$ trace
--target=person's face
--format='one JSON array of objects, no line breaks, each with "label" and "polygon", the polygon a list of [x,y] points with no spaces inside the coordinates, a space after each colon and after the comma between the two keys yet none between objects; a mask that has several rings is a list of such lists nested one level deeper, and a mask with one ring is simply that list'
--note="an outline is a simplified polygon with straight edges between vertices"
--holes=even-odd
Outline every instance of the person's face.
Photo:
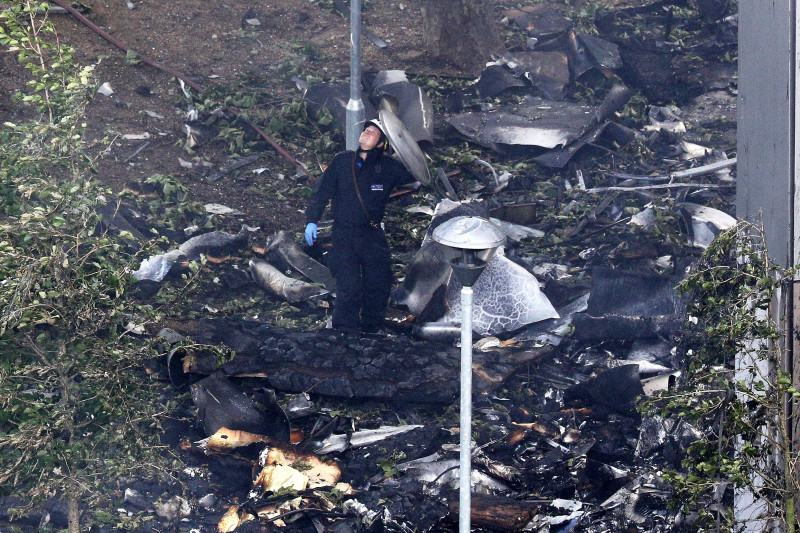
[{"label": "person's face", "polygon": [[359,142],[361,149],[366,151],[371,150],[377,145],[380,139],[381,135],[381,131],[374,125],[370,125],[361,133],[359,138]]}]

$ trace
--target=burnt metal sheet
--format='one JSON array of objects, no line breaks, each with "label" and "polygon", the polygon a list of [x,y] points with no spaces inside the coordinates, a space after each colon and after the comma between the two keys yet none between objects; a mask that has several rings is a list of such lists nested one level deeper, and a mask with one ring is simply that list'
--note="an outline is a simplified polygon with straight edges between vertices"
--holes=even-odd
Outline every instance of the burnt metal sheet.
[{"label": "burnt metal sheet", "polygon": [[165,253],[150,257],[143,261],[138,270],[132,274],[137,281],[148,280],[158,282],[162,281],[177,260],[183,258],[189,260],[197,259],[201,254],[212,255],[225,255],[235,250],[241,249],[247,244],[248,238],[246,228],[244,225],[237,234],[215,231],[193,237],[189,239],[177,248]]},{"label": "burnt metal sheet", "polygon": [[506,204],[488,211],[490,216],[516,224],[527,226],[533,224],[537,219],[537,210],[538,204],[534,203],[520,203],[516,204]]},{"label": "burnt metal sheet", "polygon": [[392,147],[395,151],[397,157],[415,178],[424,185],[428,185],[431,181],[425,157],[414,138],[405,127],[402,121],[393,113],[389,109],[380,110],[379,119],[384,127],[384,131]]},{"label": "burnt metal sheet", "polygon": [[595,268],[592,273],[592,287],[586,313],[577,314],[574,319],[576,337],[583,340],[640,339],[661,337],[670,338],[680,330],[686,303],[685,298],[679,295],[676,288],[681,280],[681,276],[665,276],[647,272],[624,271],[604,268]]},{"label": "burnt metal sheet", "polygon": [[271,437],[289,442],[289,420],[274,400],[266,405],[259,405],[235,387],[227,377],[219,371],[191,386],[192,399],[198,410],[198,416],[207,435],[211,436],[224,427],[233,430],[240,430]]},{"label": "burnt metal sheet", "polygon": [[326,289],[302,280],[292,278],[287,276],[268,262],[260,259],[250,259],[248,266],[248,271],[255,281],[264,289],[271,294],[292,303],[296,303],[308,300],[314,301],[330,292]]},{"label": "burnt metal sheet", "polygon": [[682,278],[678,276],[665,276],[647,272],[626,271],[604,268],[595,268],[592,272],[592,286],[587,311],[589,315],[597,317],[610,314],[645,317],[683,314],[686,305],[685,298],[679,295],[676,288]]},{"label": "burnt metal sheet", "polygon": [[564,87],[571,81],[569,56],[563,51],[522,51],[514,53],[511,59],[517,74],[522,75],[543,92],[548,99],[559,99],[563,98]]},{"label": "burnt metal sheet", "polygon": [[557,37],[567,31],[572,27],[572,23],[556,10],[548,5],[539,5],[537,6],[527,6],[517,9],[511,9],[504,12],[505,17],[511,21],[530,36],[536,39],[540,42],[549,40]]},{"label": "burnt metal sheet", "polygon": [[477,81],[471,86],[477,96],[484,98],[492,98],[501,94],[510,88],[527,86],[526,82],[518,78],[507,65],[493,64],[486,67]]},{"label": "burnt metal sheet", "polygon": [[542,99],[528,96],[519,105],[503,107],[496,111],[463,113],[447,118],[446,122],[457,129],[461,134],[484,146],[499,151],[502,144],[512,145],[535,146],[550,149],[564,146],[581,136],[592,121],[594,114],[594,107],[588,105]]},{"label": "burnt metal sheet", "polygon": [[[346,106],[350,97],[350,90],[349,83],[339,82],[333,82],[331,83],[320,83],[310,86],[305,94],[307,103],[309,114],[315,117],[323,108],[331,113],[337,126],[344,133],[346,125]],[[365,108],[365,117],[372,117],[376,115],[376,108],[368,99],[364,99],[363,104]]]},{"label": "burnt metal sheet", "polygon": [[313,282],[323,284],[328,291],[335,292],[335,281],[328,268],[303,252],[299,245],[295,243],[291,234],[284,229],[271,238],[265,253],[266,259],[281,270],[285,271],[290,268],[300,273]]},{"label": "burnt metal sheet", "polygon": [[577,35],[580,42],[595,61],[596,65],[602,69],[614,70],[622,67],[622,61],[619,48],[616,44],[593,35],[579,32]]},{"label": "burnt metal sheet", "polygon": [[406,79],[404,71],[382,71],[376,77],[372,94],[375,101],[379,102],[383,99],[389,99],[391,103],[391,108],[409,132],[414,140],[418,142],[423,141],[434,142],[433,106],[429,96],[420,86],[411,83]]},{"label": "burnt metal sheet", "polygon": [[635,402],[636,398],[643,395],[644,391],[639,378],[639,368],[637,364],[620,366],[606,371],[593,378],[572,387],[566,391],[565,401],[585,401],[608,410],[631,416],[635,413]]},{"label": "burnt metal sheet", "polygon": [[681,212],[684,218],[684,222],[689,234],[689,242],[694,246],[705,250],[717,236],[724,231],[733,227],[736,225],[736,219],[720,210],[698,204],[686,202],[681,205]]}]

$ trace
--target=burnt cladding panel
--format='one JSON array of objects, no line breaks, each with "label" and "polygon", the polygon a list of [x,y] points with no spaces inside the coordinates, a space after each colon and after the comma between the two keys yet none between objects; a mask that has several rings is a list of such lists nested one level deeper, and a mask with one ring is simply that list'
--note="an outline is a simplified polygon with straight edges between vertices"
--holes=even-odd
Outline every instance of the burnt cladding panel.
[{"label": "burnt cladding panel", "polygon": [[769,255],[784,267],[790,263],[794,153],[791,134],[793,130],[795,111],[792,80],[795,61],[793,11],[788,0],[772,1],[747,1],[739,3],[738,149],[737,194],[736,211],[737,217],[758,223],[762,211]]}]

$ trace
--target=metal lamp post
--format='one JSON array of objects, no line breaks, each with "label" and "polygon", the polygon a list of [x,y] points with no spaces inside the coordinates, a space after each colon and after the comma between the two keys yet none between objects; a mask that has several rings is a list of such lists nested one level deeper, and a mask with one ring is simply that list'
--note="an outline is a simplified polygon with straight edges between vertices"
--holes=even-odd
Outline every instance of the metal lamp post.
[{"label": "metal lamp post", "polygon": [[351,62],[350,69],[350,99],[346,107],[346,149],[356,151],[359,146],[359,138],[365,119],[365,109],[361,97],[361,8],[361,0],[351,0],[350,17],[350,24],[351,28],[350,39]]},{"label": "metal lamp post", "polygon": [[496,249],[505,242],[505,236],[500,229],[488,220],[480,217],[461,216],[448,220],[433,230],[432,238],[443,246],[453,271],[461,285],[461,334],[460,389],[460,431],[459,506],[459,533],[469,533],[471,523],[471,425],[472,403],[472,340],[473,286],[494,254]]}]

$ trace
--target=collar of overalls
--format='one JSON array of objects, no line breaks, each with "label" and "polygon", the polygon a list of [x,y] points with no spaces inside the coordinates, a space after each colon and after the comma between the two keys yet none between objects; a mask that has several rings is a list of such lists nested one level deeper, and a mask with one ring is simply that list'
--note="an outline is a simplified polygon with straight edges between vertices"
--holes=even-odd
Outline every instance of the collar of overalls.
[{"label": "collar of overalls", "polygon": [[[370,150],[365,150],[358,148],[356,155],[356,162],[360,168],[364,166],[370,166],[376,164],[383,156],[383,149],[374,148]],[[361,153],[366,154],[366,158],[362,160]]]}]

